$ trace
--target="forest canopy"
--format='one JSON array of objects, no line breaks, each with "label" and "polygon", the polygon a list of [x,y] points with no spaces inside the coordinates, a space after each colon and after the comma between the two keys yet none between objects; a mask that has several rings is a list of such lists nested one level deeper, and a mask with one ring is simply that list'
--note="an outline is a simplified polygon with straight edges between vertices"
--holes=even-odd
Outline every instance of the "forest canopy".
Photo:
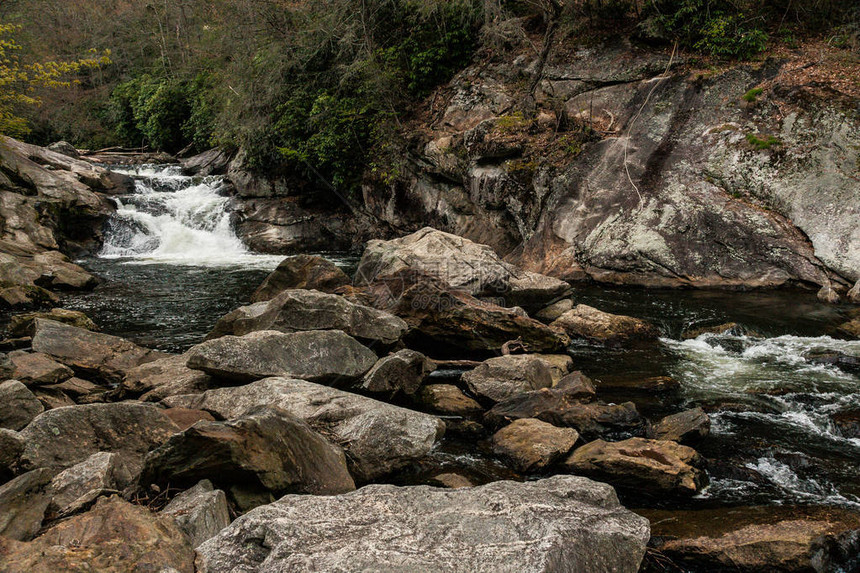
[{"label": "forest canopy", "polygon": [[[833,43],[857,44],[859,11],[840,0],[324,0],[310,2],[279,0],[126,0],[7,0],[0,2],[0,21],[17,46],[21,62],[79,62],[77,68],[63,70],[74,79],[61,90],[35,91],[26,97],[40,98],[44,104],[36,108],[21,100],[3,100],[10,117],[21,117],[21,122],[3,128],[42,144],[64,138],[81,147],[133,146],[176,152],[219,146],[246,151],[250,167],[290,171],[309,179],[321,177],[344,189],[356,187],[363,175],[382,164],[417,103],[474,60],[490,60],[509,51],[537,51],[549,27],[554,41],[593,41],[594,35],[626,33],[643,42],[671,45],[709,58],[753,58],[775,43],[789,43],[814,33]],[[88,55],[109,52],[111,65],[87,65]]]}]

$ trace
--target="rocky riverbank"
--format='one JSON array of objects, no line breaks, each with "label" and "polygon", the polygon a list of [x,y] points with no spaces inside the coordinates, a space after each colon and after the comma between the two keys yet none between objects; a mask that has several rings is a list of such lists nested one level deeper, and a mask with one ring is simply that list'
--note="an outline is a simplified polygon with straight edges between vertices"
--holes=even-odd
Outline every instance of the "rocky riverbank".
[{"label": "rocky riverbank", "polygon": [[[734,521],[731,510],[667,510],[705,492],[712,476],[749,470],[728,460],[709,460],[696,450],[708,442],[712,421],[703,408],[682,409],[657,417],[641,412],[635,402],[608,399],[613,386],[595,384],[564,351],[573,343],[621,350],[658,346],[659,328],[641,319],[610,313],[571,299],[568,283],[509,264],[486,246],[429,227],[399,239],[369,243],[353,278],[319,256],[288,257],[259,287],[252,303],[221,317],[207,338],[180,355],[168,355],[98,331],[82,313],[59,310],[16,317],[11,332],[21,349],[7,354],[0,365],[0,480],[0,571],[58,569],[217,571],[351,570],[650,571],[710,571],[730,566],[742,571],[828,571],[855,567],[860,544],[860,514],[848,508],[744,508],[742,521]],[[471,476],[434,466],[435,453],[452,439],[489,452],[517,480],[476,483]],[[674,380],[630,377],[621,392],[645,396],[678,389]],[[850,356],[831,354],[808,357],[852,369]],[[460,367],[462,375],[440,379],[435,370]],[[711,330],[727,333],[738,325],[724,324]],[[421,477],[398,487],[406,473]],[[706,530],[689,525],[708,521]]]}]

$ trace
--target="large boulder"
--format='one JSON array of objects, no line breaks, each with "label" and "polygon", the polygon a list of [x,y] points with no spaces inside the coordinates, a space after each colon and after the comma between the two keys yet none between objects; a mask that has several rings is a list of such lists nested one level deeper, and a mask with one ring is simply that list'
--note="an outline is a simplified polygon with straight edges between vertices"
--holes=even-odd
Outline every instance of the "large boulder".
[{"label": "large boulder", "polygon": [[510,420],[536,418],[557,426],[575,428],[586,440],[601,437],[608,439],[619,439],[644,435],[647,425],[631,401],[620,404],[607,404],[596,400],[596,395],[590,380],[578,372],[567,376],[554,388],[547,388],[515,395],[498,403],[486,414],[485,419],[491,426],[499,426]]},{"label": "large boulder", "polygon": [[448,489],[417,486],[400,488],[388,485],[372,485],[347,495],[322,497],[292,495],[242,516],[217,536],[197,548],[206,573],[249,573],[253,571],[438,571],[483,571],[526,573],[576,571],[613,571],[619,573],[637,572],[650,534],[647,521],[621,507],[611,487],[582,478],[559,476],[541,481],[522,483],[505,481],[474,488]]},{"label": "large boulder", "polygon": [[286,258],[278,266],[264,281],[251,297],[252,302],[258,302],[270,300],[285,290],[298,289],[314,290],[329,293],[339,288],[350,284],[351,280],[342,270],[333,263],[323,257],[312,255],[303,254]]},{"label": "large boulder", "polygon": [[483,397],[492,402],[498,402],[522,393],[552,386],[552,372],[548,364],[539,356],[527,355],[506,355],[487,360],[474,369],[462,375],[462,381],[466,383],[473,394]]},{"label": "large boulder", "polygon": [[36,417],[20,434],[27,442],[20,463],[26,468],[52,467],[66,468],[85,460],[93,454],[102,451],[117,452],[134,473],[135,466],[139,469],[144,455],[170,438],[178,429],[156,405],[129,402],[123,403],[82,405],[49,410]]},{"label": "large boulder", "polygon": [[203,392],[213,386],[213,378],[206,373],[188,368],[187,363],[189,357],[187,353],[182,355],[171,356],[143,364],[128,371],[121,385],[126,392],[136,395],[142,394],[141,400],[156,402],[168,396]]},{"label": "large boulder", "polygon": [[709,481],[703,468],[704,460],[694,449],[669,441],[651,440],[640,438],[632,438],[619,442],[593,441],[577,449],[563,464],[574,473],[606,481],[617,487],[663,495],[696,495]]},{"label": "large boulder", "polygon": [[367,392],[394,394],[400,392],[409,395],[414,395],[420,388],[427,376],[435,370],[436,366],[422,354],[413,350],[405,349],[380,359],[363,378],[359,387]]},{"label": "large boulder", "polygon": [[225,174],[232,158],[231,154],[220,148],[213,148],[188,158],[181,160],[181,166],[184,174],[202,176],[221,175]]},{"label": "large boulder", "polygon": [[17,431],[25,427],[39,414],[43,412],[44,408],[42,404],[34,394],[22,383],[15,379],[0,383],[0,427]]},{"label": "large boulder", "polygon": [[[644,510],[640,512],[652,522],[652,543],[662,562],[671,561],[677,569],[688,571],[735,571],[747,573],[794,573],[844,571],[856,570],[860,546],[860,514],[854,510],[831,507],[767,506],[763,507],[739,507],[693,510]],[[644,573],[655,573],[666,570],[659,565],[650,564],[642,569]]]},{"label": "large boulder", "polygon": [[297,332],[286,334],[280,332],[263,330],[240,336],[226,336],[205,342],[188,350],[187,367],[218,377],[245,382],[272,376],[282,376],[331,383],[359,378],[374,366],[377,357],[373,352],[342,331],[334,330]]},{"label": "large boulder", "polygon": [[409,344],[460,354],[471,351],[498,352],[509,342],[516,340],[529,352],[552,352],[565,348],[570,341],[567,336],[513,309],[478,300],[464,291],[454,290],[437,278],[421,272],[406,270],[384,276],[351,294],[376,308],[383,309],[404,319],[411,329],[407,339]]},{"label": "large boulder", "polygon": [[54,360],[50,356],[40,353],[32,353],[21,351],[15,351],[8,355],[14,367],[11,377],[28,385],[52,385],[60,383],[72,377],[75,373],[71,368]]},{"label": "large boulder", "polygon": [[436,417],[387,404],[365,397],[297,379],[270,378],[240,387],[210,390],[200,395],[178,396],[165,399],[164,403],[170,406],[209,410],[224,419],[238,418],[256,407],[267,405],[281,408],[293,416],[306,422],[313,428],[342,447],[346,452],[351,474],[359,481],[366,481],[386,475],[426,456],[444,432],[445,425]]},{"label": "large boulder", "polygon": [[174,497],[168,505],[160,513],[172,517],[183,531],[187,534],[194,548],[216,535],[230,524],[231,519],[226,497],[223,491],[215,489],[209,480],[202,480],[198,484]]},{"label": "large boulder", "polygon": [[137,345],[125,339],[105,334],[93,332],[51,320],[36,319],[32,345],[34,351],[46,354],[58,361],[74,369],[76,373],[102,380],[109,383],[120,383],[128,371],[141,364],[159,359],[164,354]]},{"label": "large boulder", "polygon": [[616,345],[631,342],[656,340],[660,333],[654,326],[643,320],[627,316],[610,314],[586,305],[580,304],[563,314],[549,325],[564,332],[574,339],[583,339],[611,345]]},{"label": "large boulder", "polygon": [[[32,538],[40,529],[49,503],[51,499],[47,489],[54,472],[46,468],[42,468],[25,473],[10,481],[0,487],[0,539],[5,538],[20,540],[26,540]],[[4,553],[0,549],[0,557]]]},{"label": "large boulder", "polygon": [[341,448],[330,443],[304,422],[276,407],[264,406],[227,421],[200,421],[184,431],[173,436],[165,443],[146,456],[144,470],[140,480],[143,487],[152,484],[187,487],[205,478],[224,488],[238,483],[244,490],[257,490],[281,496],[287,493],[334,494],[355,490],[355,485],[347,469],[345,456]]},{"label": "large boulder", "polygon": [[390,241],[374,240],[368,242],[356,274],[356,284],[370,284],[380,277],[392,275],[404,270],[421,271],[437,277],[455,289],[464,290],[474,296],[500,298],[504,299],[504,306],[542,307],[568,293],[570,289],[569,283],[547,276],[522,270],[502,260],[489,246],[474,243],[468,239],[426,227],[410,235]]},{"label": "large boulder", "polygon": [[255,331],[272,330],[287,333],[322,330],[340,330],[360,340],[385,345],[395,344],[409,328],[403,320],[386,312],[350,302],[343,297],[311,290],[292,289],[282,292],[270,300],[236,309],[219,320],[207,338],[211,339],[226,335],[241,336]]},{"label": "large boulder", "polygon": [[171,517],[155,515],[143,506],[133,505],[115,496],[102,499],[89,511],[59,523],[29,543],[14,542],[0,537],[0,555],[4,556],[0,564],[0,573],[21,573],[27,571],[66,571],[80,573],[95,571],[102,573],[137,573],[160,572],[194,573],[194,552],[190,542]]},{"label": "large boulder", "polygon": [[551,465],[570,452],[579,438],[578,432],[570,428],[562,428],[534,419],[519,419],[497,432],[492,438],[493,452],[511,461],[514,468],[521,472],[533,472],[542,470]]}]

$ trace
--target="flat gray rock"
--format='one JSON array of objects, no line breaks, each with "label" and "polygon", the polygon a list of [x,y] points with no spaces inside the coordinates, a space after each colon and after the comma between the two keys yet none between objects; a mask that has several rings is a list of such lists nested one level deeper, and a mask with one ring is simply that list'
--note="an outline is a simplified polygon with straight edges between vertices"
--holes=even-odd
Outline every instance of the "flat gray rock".
[{"label": "flat gray rock", "polygon": [[240,336],[226,336],[205,342],[188,350],[187,366],[214,376],[244,382],[248,382],[272,376],[279,376],[331,383],[358,378],[372,368],[377,359],[376,354],[342,331],[311,331],[286,334],[274,331],[264,330]]},{"label": "flat gray rock", "polygon": [[210,390],[203,394],[167,398],[161,402],[167,406],[208,410],[225,419],[237,418],[256,407],[266,405],[278,407],[309,424],[314,429],[344,448],[352,475],[359,481],[371,480],[388,474],[426,456],[444,432],[445,424],[437,417],[384,403],[369,398],[298,379],[268,378],[245,386]]},{"label": "flat gray rock", "polygon": [[215,338],[226,335],[243,335],[254,331],[271,330],[287,333],[322,330],[340,330],[362,341],[390,345],[398,341],[408,331],[408,325],[401,319],[385,311],[353,303],[338,295],[328,294],[314,290],[290,289],[279,293],[270,300],[238,308],[219,320],[208,338]]},{"label": "flat gray rock", "polygon": [[579,477],[557,476],[540,481],[523,483],[505,481],[474,488],[447,489],[424,486],[400,487],[376,484],[346,495],[324,497],[291,495],[242,516],[220,534],[197,548],[206,573],[280,573],[314,571],[367,572],[468,572],[521,573],[544,572],[635,573],[639,567],[650,533],[647,520],[621,507],[611,486]]}]

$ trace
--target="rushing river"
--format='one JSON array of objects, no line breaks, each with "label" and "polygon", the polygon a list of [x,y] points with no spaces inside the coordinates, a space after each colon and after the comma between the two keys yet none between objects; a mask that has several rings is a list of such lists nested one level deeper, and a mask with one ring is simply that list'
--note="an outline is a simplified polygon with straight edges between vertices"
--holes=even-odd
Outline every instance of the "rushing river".
[{"label": "rushing river", "polygon": [[[857,372],[808,362],[807,353],[825,349],[860,358],[860,342],[836,339],[834,326],[845,320],[844,309],[819,303],[812,293],[793,291],[750,293],[616,289],[578,287],[574,300],[609,311],[646,318],[660,326],[665,336],[658,347],[618,351],[583,344],[570,348],[577,367],[606,387],[600,394],[607,401],[634,400],[642,413],[653,420],[687,407],[702,406],[712,415],[712,434],[698,449],[710,461],[711,485],[704,494],[686,504],[694,506],[734,504],[800,503],[831,504],[860,507],[860,440],[842,434],[834,422],[834,415],[860,410],[860,377]],[[65,306],[86,311],[104,330],[163,350],[180,351],[201,340],[219,317],[249,300],[251,293],[282,258],[249,253],[233,231],[222,179],[183,177],[176,167],[143,167],[127,172],[138,180],[135,194],[118,198],[118,211],[110,223],[102,253],[81,263],[105,280],[94,292],[71,298]],[[436,452],[432,470],[460,470],[480,482],[513,475],[476,445],[450,441]],[[679,392],[651,396],[610,389],[620,380],[669,375],[682,383]],[[687,329],[732,321],[743,327],[735,334],[707,334],[685,341],[681,334]],[[355,258],[327,255],[348,271],[355,266]],[[414,474],[401,476],[404,483],[419,481],[425,476],[420,467]],[[635,505],[658,501],[626,500]]]}]

